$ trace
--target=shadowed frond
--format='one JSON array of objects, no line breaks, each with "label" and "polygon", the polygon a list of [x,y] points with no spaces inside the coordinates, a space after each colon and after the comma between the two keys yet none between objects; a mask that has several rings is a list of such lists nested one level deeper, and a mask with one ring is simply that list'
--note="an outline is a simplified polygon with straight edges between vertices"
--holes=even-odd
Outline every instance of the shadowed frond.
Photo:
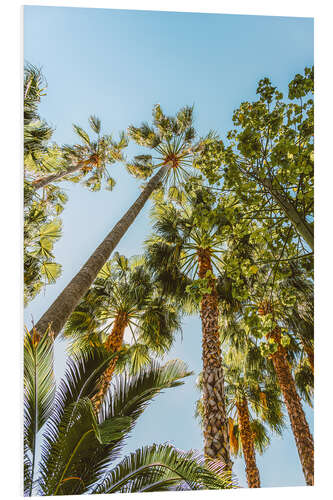
[{"label": "shadowed frond", "polygon": [[26,329],[24,340],[24,460],[25,486],[31,495],[33,483],[33,474],[36,460],[37,446],[36,442],[38,433],[50,416],[53,408],[55,391],[55,382],[53,368],[53,340],[47,332],[41,338],[34,329],[32,334]]}]

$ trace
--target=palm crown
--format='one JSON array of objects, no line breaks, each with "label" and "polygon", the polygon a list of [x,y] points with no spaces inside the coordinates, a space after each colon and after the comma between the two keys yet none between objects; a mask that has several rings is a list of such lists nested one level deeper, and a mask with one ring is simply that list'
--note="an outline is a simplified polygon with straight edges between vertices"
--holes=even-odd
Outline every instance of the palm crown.
[{"label": "palm crown", "polygon": [[155,169],[162,167],[168,167],[164,177],[164,185],[174,190],[179,188],[183,182],[190,177],[192,171],[193,158],[199,153],[202,148],[204,140],[202,139],[195,143],[194,140],[196,135],[193,125],[193,107],[186,106],[179,110],[175,117],[166,116],[163,112],[159,104],[153,107],[153,124],[143,123],[139,128],[132,125],[128,128],[128,135],[139,145],[154,151],[154,155],[150,154],[144,154],[136,155],[132,161],[127,163],[127,167],[128,171],[138,177],[146,179],[150,176]]},{"label": "palm crown", "polygon": [[122,318],[124,328],[128,328],[134,341],[131,349],[132,361],[136,360],[134,367],[138,366],[140,356],[146,361],[149,350],[160,356],[170,349],[174,339],[174,333],[180,329],[180,318],[174,302],[167,300],[161,296],[159,287],[153,280],[151,274],[145,266],[143,258],[135,257],[128,259],[116,252],[113,258],[105,264],[91,288],[73,313],[66,325],[64,335],[78,340],[80,349],[91,341],[107,345],[111,342],[112,331],[118,317]]},{"label": "palm crown", "polygon": [[[93,286],[71,316],[65,328],[65,335],[74,338],[71,348],[80,351],[90,345],[103,346],[109,351],[117,354],[106,369],[99,381],[96,393],[92,399],[95,411],[99,411],[114,373],[124,368],[129,361],[131,373],[136,373],[142,365],[151,361],[151,355],[163,355],[172,345],[175,331],[180,329],[180,323],[179,316],[175,307],[170,300],[165,301],[159,294],[159,289],[152,280],[151,276],[142,264],[142,259],[138,258],[127,259],[116,253],[113,259],[103,267]],[[133,340],[132,345],[125,345],[126,328],[130,331]]]},{"label": "palm crown", "polygon": [[25,159],[30,158],[33,160],[36,159],[36,154],[46,149],[46,144],[52,135],[53,130],[45,121],[41,119],[38,113],[38,105],[44,93],[46,87],[46,83],[40,70],[36,67],[27,63],[24,68],[24,86],[23,90],[24,94],[24,153]]},{"label": "palm crown", "polygon": [[106,184],[106,188],[112,190],[115,184],[114,180],[110,175],[107,168],[110,165],[124,160],[122,150],[127,147],[128,143],[126,135],[122,132],[118,142],[113,140],[112,136],[105,134],[101,135],[101,120],[92,114],[89,118],[89,124],[92,131],[95,135],[94,139],[81,127],[77,125],[73,125],[74,130],[83,143],[71,146],[67,145],[63,146],[63,154],[65,162],[79,166],[78,176],[74,177],[69,177],[70,180],[80,180],[88,174],[91,176],[85,181],[85,185],[92,191],[98,191],[101,187],[101,183],[104,177]]},{"label": "palm crown", "polygon": [[146,241],[146,254],[147,264],[154,272],[164,290],[172,294],[176,293],[178,298],[182,298],[187,301],[186,307],[191,311],[190,304],[196,303],[199,297],[204,288],[205,283],[201,283],[201,291],[193,280],[200,278],[199,263],[203,256],[207,255],[211,263],[212,271],[218,276],[217,285],[217,293],[221,293],[226,300],[230,300],[223,289],[224,281],[221,256],[225,251],[225,238],[223,232],[228,222],[220,209],[214,209],[215,197],[203,189],[198,189],[194,192],[187,194],[187,203],[180,207],[175,204],[161,201],[156,203],[152,213],[154,234]]}]

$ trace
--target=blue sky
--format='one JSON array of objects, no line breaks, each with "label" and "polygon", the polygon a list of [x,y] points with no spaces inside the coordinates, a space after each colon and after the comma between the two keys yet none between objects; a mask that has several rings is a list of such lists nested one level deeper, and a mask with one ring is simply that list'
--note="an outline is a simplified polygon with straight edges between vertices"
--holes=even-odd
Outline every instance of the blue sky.
[{"label": "blue sky", "polygon": [[[257,81],[267,75],[285,94],[290,78],[313,63],[313,19],[300,18],[131,11],[28,6],[24,10],[24,56],[26,60],[42,68],[48,82],[48,89],[40,107],[41,115],[55,127],[54,140],[60,143],[73,143],[72,123],[78,123],[85,128],[89,114],[95,114],[101,118],[104,132],[116,134],[130,125],[150,121],[153,104],[160,103],[167,114],[172,114],[185,104],[195,104],[196,128],[201,135],[213,128],[223,136],[232,126],[232,112],[243,101],[255,98]],[[55,246],[56,260],[64,266],[61,278],[33,301],[26,310],[26,321],[37,320],[81,266],[140,192],[140,182],[132,177],[120,166],[112,166],[109,171],[118,182],[113,192],[90,193],[80,185],[62,184],[70,198],[63,213],[63,237]],[[144,444],[169,441],[181,449],[202,448],[200,427],[193,417],[195,400],[199,397],[193,385],[201,367],[201,335],[199,318],[188,318],[183,325],[183,342],[178,341],[169,356],[182,358],[197,375],[188,378],[185,385],[160,395],[144,414],[127,446],[128,451]],[[282,439],[273,438],[271,447],[257,460],[263,486],[305,485],[292,434],[287,428]],[[116,249],[128,256],[142,252],[142,242],[149,233],[149,202]],[[246,486],[243,462],[237,459],[234,470],[241,485]],[[61,372],[64,360],[63,347],[57,348],[57,371]],[[309,423],[313,431],[313,411],[306,408]],[[129,157],[138,150],[131,144],[127,153]]]}]

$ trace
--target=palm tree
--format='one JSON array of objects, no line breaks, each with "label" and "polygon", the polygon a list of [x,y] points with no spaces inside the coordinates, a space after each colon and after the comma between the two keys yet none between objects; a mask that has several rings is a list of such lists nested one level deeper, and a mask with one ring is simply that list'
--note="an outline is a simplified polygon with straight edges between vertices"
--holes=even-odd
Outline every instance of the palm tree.
[{"label": "palm tree", "polygon": [[51,137],[53,132],[52,128],[43,120],[40,117],[38,113],[38,105],[45,91],[46,86],[46,82],[40,69],[26,62],[24,69],[24,86],[23,90],[24,94],[23,98],[24,102],[24,111],[23,115],[24,121],[24,159],[30,158],[34,160],[37,154],[46,150],[46,144]]},{"label": "palm tree", "polygon": [[[230,451],[236,457],[243,453],[246,466],[247,483],[250,488],[260,488],[260,480],[259,471],[256,464],[256,451],[262,454],[270,443],[268,432],[269,428],[280,435],[284,422],[281,406],[280,393],[275,381],[267,370],[262,357],[260,365],[257,363],[255,367],[250,368],[246,353],[230,347],[224,356],[226,410],[228,415]],[[203,411],[202,398],[197,401],[196,410],[196,415],[202,423]],[[198,377],[197,387],[202,390],[202,376]]]},{"label": "palm tree", "polygon": [[[66,373],[55,392],[53,365],[53,337],[48,334],[41,337],[35,329],[32,334],[26,332],[24,346],[24,496],[41,495],[67,495],[94,493],[154,491],[164,491],[172,489],[217,489],[233,487],[229,476],[214,464],[206,465],[192,452],[184,453],[169,445],[158,445],[146,446],[133,452],[111,468],[123,448],[126,438],[133,429],[138,418],[152,399],[165,388],[182,385],[182,379],[190,374],[182,361],[171,361],[163,366],[153,363],[150,367],[140,371],[136,377],[123,376],[117,379],[97,420],[89,398],[100,375],[113,356],[104,349],[92,350],[79,358],[73,358],[68,361]],[[39,461],[37,443],[43,429],[43,438]]]},{"label": "palm tree", "polygon": [[174,182],[184,174],[186,176],[186,169],[189,165],[191,157],[201,146],[192,146],[194,134],[192,123],[192,115],[193,109],[188,107],[182,108],[177,114],[175,118],[166,117],[162,112],[159,106],[155,106],[153,114],[154,118],[154,128],[144,124],[139,128],[130,127],[129,132],[130,136],[137,142],[156,151],[158,155],[156,162],[148,155],[136,157],[135,164],[128,166],[129,170],[137,172],[142,176],[147,176],[157,167],[157,173],[151,178],[138,198],[101,243],[76,275],[56,299],[40,319],[36,325],[37,330],[43,334],[51,323],[53,332],[56,337],[62,329],[70,315],[81,299],[88,290],[99,272],[108,259],[118,243],[132,224],[154,190],[160,186],[162,181],[166,182],[170,180]]},{"label": "palm tree", "polygon": [[314,447],[313,438],[308,425],[302,405],[300,397],[296,389],[296,385],[287,359],[287,352],[281,341],[283,341],[281,334],[281,328],[277,325],[273,330],[266,335],[267,340],[273,347],[271,354],[269,356],[273,364],[289,416],[291,425],[307,485],[314,485]]},{"label": "palm tree", "polygon": [[[270,441],[265,424],[280,435],[284,423],[281,408],[280,392],[274,380],[270,377],[268,372],[260,367],[256,367],[250,371],[246,364],[246,354],[230,348],[225,357],[226,363],[225,373],[227,410],[229,417],[229,434],[232,452],[236,455],[241,448],[243,452],[246,468],[247,481],[250,488],[260,487],[260,480],[259,471],[256,464],[255,449],[261,453],[268,446]],[[239,438],[241,447],[236,442],[237,434]]]},{"label": "palm tree", "polygon": [[[113,258],[105,264],[92,286],[70,317],[64,329],[64,336],[74,338],[71,349],[81,350],[90,345],[103,345],[109,353],[117,353],[125,349],[124,338],[126,329],[130,330],[134,343],[127,351],[134,374],[142,364],[151,361],[150,353],[161,356],[170,349],[173,342],[174,332],[180,329],[180,320],[174,305],[170,300],[166,300],[160,295],[158,287],[153,283],[151,276],[143,264],[143,259],[137,258],[128,259],[116,253]],[[116,368],[119,367],[119,356],[115,356],[103,373],[98,383],[96,392],[92,398],[95,411],[99,412]]]},{"label": "palm tree", "polygon": [[[128,143],[127,139],[124,133],[120,133],[120,138],[117,143],[113,140],[111,135],[101,135],[101,120],[92,114],[89,118],[89,124],[91,129],[97,136],[95,140],[89,137],[89,134],[78,125],[73,126],[74,130],[83,143],[72,146],[65,145],[62,149],[62,161],[56,172],[46,176],[36,179],[32,182],[32,186],[37,190],[65,177],[71,180],[79,180],[88,173],[92,172],[92,175],[85,181],[85,185],[93,191],[99,190],[101,186],[101,179],[105,177],[108,189],[112,190],[115,184],[114,180],[107,171],[107,166],[116,162],[124,160],[122,150],[127,147]],[[68,176],[76,172],[80,173],[77,178],[68,177]],[[70,163],[70,167],[66,166]]]},{"label": "palm tree", "polygon": [[155,232],[147,242],[146,258],[148,265],[153,271],[164,293],[174,294],[179,302],[192,298],[195,303],[199,304],[202,328],[203,390],[204,424],[204,452],[207,457],[223,459],[227,469],[231,469],[232,463],[230,459],[227,420],[225,411],[223,370],[219,334],[219,310],[216,274],[220,272],[221,259],[220,255],[223,251],[223,237],[220,236],[222,228],[228,223],[218,210],[213,212],[214,198],[209,199],[206,191],[199,189],[194,193],[188,195],[188,204],[182,209],[178,209],[175,205],[164,202],[157,203],[153,215]]},{"label": "palm tree", "polygon": [[[231,319],[224,329],[223,340],[234,336],[233,340],[240,348],[244,348],[252,336],[253,344],[249,353],[253,362],[257,362],[262,353],[271,361],[288,413],[302,467],[307,485],[313,485],[314,477],[314,456],[313,439],[307,422],[298,390],[306,401],[310,402],[313,381],[306,367],[296,364],[302,351],[297,338],[292,330],[288,332],[287,328],[290,323],[290,311],[286,311],[284,300],[288,297],[283,296],[282,289],[278,287],[272,288],[270,296],[262,297],[262,289],[256,281],[256,288],[250,286],[248,281],[248,289],[250,296],[247,305],[244,300],[238,320],[243,328],[233,328]],[[295,380],[292,371],[292,367],[295,367]],[[291,310],[295,307],[293,302]]]}]

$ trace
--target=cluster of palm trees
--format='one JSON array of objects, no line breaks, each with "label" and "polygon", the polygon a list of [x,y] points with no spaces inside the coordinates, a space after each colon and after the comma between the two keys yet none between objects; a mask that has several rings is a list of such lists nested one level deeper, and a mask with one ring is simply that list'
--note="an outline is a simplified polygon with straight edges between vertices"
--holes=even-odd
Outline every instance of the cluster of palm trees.
[{"label": "cluster of palm trees", "polygon": [[[108,135],[100,136],[101,122],[95,117],[90,117],[90,125],[97,137],[94,142],[80,126],[74,127],[83,144],[57,147],[57,159],[46,176],[44,164],[54,153],[45,143],[51,136],[39,135],[32,154],[30,141],[25,159],[27,191],[31,194],[26,204],[28,215],[33,204],[40,205],[39,192],[56,191],[55,198],[62,196],[56,181],[79,181],[89,173],[91,177],[84,183],[89,189],[99,190],[103,176],[109,188],[115,184],[105,168],[116,161],[125,163],[128,172],[146,181],[141,193],[73,278],[25,337],[25,493],[46,495],[148,491],[234,487],[232,480],[232,455],[243,454],[249,488],[261,487],[255,452],[263,452],[270,442],[269,432],[281,434],[286,423],[285,407],[289,416],[306,482],[313,485],[313,441],[302,405],[302,398],[311,404],[313,391],[313,287],[309,260],[294,257],[296,225],[286,226],[286,240],[263,243],[250,237],[266,231],[256,213],[245,225],[242,219],[248,201],[220,188],[220,182],[208,183],[203,174],[210,164],[221,165],[225,159],[219,138],[213,132],[198,139],[193,126],[193,107],[184,107],[174,117],[166,116],[158,104],[153,110],[153,123],[128,127],[128,137],[145,150],[129,163],[122,154],[129,141],[124,132],[117,143]],[[112,462],[118,458],[125,438],[150,400],[163,389],[179,385],[190,372],[181,361],[174,361],[161,365],[158,360],[168,352],[181,328],[182,317],[187,314],[200,314],[203,364],[198,384],[201,393],[196,412],[201,421],[204,443],[202,455],[181,452],[169,445],[148,446],[126,457],[113,468]],[[145,242],[142,255],[129,257],[113,252],[148,200],[152,200],[152,233]],[[53,345],[57,336],[68,338],[69,359],[64,380],[55,388],[53,369]],[[40,75],[34,67],[26,66],[25,99],[35,87],[34,114],[27,125],[38,128],[37,103],[39,98]],[[47,203],[47,224],[54,224],[52,204]],[[44,435],[39,457],[37,443],[41,431]],[[42,265],[41,254],[34,252],[38,267]],[[276,252],[281,246],[283,251],[277,259]],[[290,251],[290,258],[281,258]]]}]

